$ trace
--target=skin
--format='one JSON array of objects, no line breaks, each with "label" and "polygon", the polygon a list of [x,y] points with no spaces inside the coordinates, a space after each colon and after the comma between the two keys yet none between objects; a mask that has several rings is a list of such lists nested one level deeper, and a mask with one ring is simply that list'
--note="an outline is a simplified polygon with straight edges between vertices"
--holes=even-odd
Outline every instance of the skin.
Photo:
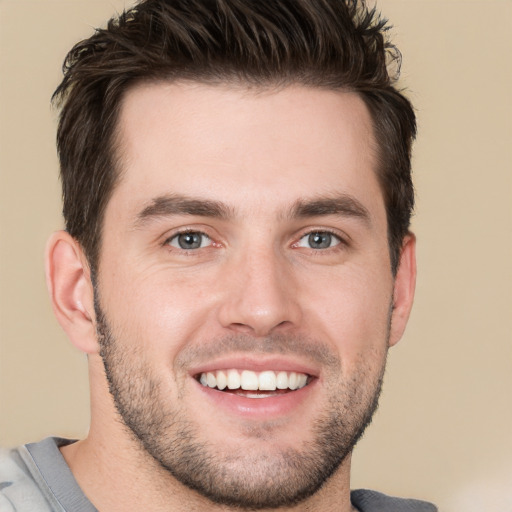
[{"label": "skin", "polygon": [[[238,454],[233,474],[251,472],[261,480],[286,449],[306,450],[313,439],[313,425],[327,410],[332,399],[350,389],[368,400],[377,390],[388,348],[401,338],[412,305],[415,277],[414,236],[405,237],[397,276],[391,274],[384,200],[375,175],[375,143],[370,116],[358,95],[296,86],[275,90],[248,89],[237,85],[143,84],[127,93],[121,112],[119,134],[122,175],[106,208],[97,287],[100,304],[122,354],[150,372],[159,385],[158,396],[164,408],[177,409],[213,455]],[[79,245],[63,231],[51,237],[47,252],[47,278],[55,313],[73,343],[89,355],[91,391],[91,428],[87,438],[61,450],[84,492],[101,512],[141,510],[232,510],[227,506],[215,505],[171,476],[141,446],[122,422],[108,388],[96,330],[97,320],[89,268]],[[203,390],[193,375],[205,366],[236,367],[243,363],[251,367],[300,366],[314,376],[314,382],[289,408],[271,411],[271,422],[258,404],[250,414],[220,404]],[[320,490],[296,506],[278,510],[350,510],[350,458],[349,454]],[[223,215],[199,215],[154,208],[156,198],[175,197],[221,202]],[[339,370],[305,351],[279,345],[281,339],[297,339],[323,350],[339,363]],[[184,229],[207,234],[200,249],[185,251],[176,244],[176,234]],[[341,210],[297,214],[297,204],[343,198]],[[308,233],[333,233],[330,248],[311,248]],[[340,399],[340,408],[349,420],[355,405]],[[218,343],[228,338],[243,340],[243,347]]]}]

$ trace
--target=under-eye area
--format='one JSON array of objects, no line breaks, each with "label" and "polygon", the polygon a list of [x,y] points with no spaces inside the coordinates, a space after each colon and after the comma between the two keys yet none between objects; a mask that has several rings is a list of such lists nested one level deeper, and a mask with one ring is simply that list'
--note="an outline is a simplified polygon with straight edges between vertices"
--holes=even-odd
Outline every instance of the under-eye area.
[{"label": "under-eye area", "polygon": [[269,370],[260,372],[248,370],[229,369],[227,370],[219,370],[201,373],[196,375],[196,379],[205,387],[250,398],[262,398],[284,394],[300,389],[308,385],[311,381],[313,377],[307,374],[298,372],[276,371]]}]

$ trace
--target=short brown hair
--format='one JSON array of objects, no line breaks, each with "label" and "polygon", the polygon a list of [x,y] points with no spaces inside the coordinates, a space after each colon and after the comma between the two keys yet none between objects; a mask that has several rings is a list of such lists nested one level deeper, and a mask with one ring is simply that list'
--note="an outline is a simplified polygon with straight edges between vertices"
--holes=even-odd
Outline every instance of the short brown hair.
[{"label": "short brown hair", "polygon": [[410,103],[395,87],[387,65],[391,59],[400,62],[400,53],[385,38],[387,24],[374,9],[368,10],[362,0],[144,0],[132,9],[109,21],[107,28],[97,30],[90,38],[80,42],[67,55],[64,65],[64,78],[54,94],[62,108],[57,138],[63,190],[63,212],[67,230],[83,247],[92,270],[96,269],[99,256],[103,215],[119,174],[116,163],[115,136],[121,101],[127,90],[139,82],[147,80],[189,80],[210,83],[240,82],[261,86],[282,86],[293,84],[357,92],[364,101],[372,117],[378,148],[378,177],[385,200],[392,271],[396,273],[403,239],[408,231],[414,200],[410,161],[411,145],[416,133],[415,115]]}]

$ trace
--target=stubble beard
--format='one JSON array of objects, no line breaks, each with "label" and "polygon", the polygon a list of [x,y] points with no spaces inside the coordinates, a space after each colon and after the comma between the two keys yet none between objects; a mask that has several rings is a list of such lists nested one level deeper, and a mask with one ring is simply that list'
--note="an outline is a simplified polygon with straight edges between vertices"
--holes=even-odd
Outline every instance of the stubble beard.
[{"label": "stubble beard", "polygon": [[[109,388],[117,410],[128,433],[163,469],[184,485],[217,504],[248,510],[269,509],[295,505],[314,495],[336,471],[350,453],[370,422],[377,407],[385,368],[386,350],[382,355],[380,367],[376,369],[362,361],[360,372],[350,380],[341,376],[341,363],[337,357],[331,354],[326,358],[323,370],[329,377],[326,381],[325,411],[313,420],[308,442],[296,447],[270,448],[254,454],[237,449],[229,450],[229,446],[216,447],[201,438],[200,420],[191,420],[183,403],[171,405],[162,390],[162,383],[153,375],[142,354],[130,353],[120,347],[104,314],[96,302],[97,333]],[[301,347],[302,352],[308,352],[307,341],[279,336],[267,341],[265,351],[284,353],[291,347]],[[215,347],[254,347],[254,339],[238,338],[219,340]],[[271,437],[272,427],[270,423],[244,433],[253,437]]]}]

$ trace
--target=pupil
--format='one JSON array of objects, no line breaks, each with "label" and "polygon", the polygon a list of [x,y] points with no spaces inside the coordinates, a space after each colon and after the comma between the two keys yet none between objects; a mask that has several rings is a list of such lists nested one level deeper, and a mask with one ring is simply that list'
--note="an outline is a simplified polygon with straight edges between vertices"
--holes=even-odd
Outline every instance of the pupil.
[{"label": "pupil", "polygon": [[331,238],[332,238],[330,233],[320,233],[316,232],[318,233],[313,233],[309,235],[309,243],[312,248],[326,248],[330,247],[331,243]]},{"label": "pupil", "polygon": [[183,249],[193,249],[201,247],[201,235],[197,233],[186,233],[179,235],[178,240],[179,245]]}]

